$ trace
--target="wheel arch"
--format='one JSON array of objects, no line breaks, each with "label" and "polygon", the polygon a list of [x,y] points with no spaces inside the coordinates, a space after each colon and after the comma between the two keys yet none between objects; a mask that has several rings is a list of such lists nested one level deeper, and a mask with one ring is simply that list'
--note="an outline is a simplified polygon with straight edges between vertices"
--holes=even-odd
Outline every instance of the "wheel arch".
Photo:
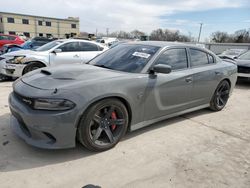
[{"label": "wheel arch", "polygon": [[87,110],[92,106],[97,103],[103,100],[112,99],[117,99],[122,102],[125,106],[128,112],[129,119],[128,126],[128,130],[130,130],[131,123],[132,117],[132,110],[131,106],[128,101],[128,99],[127,101],[124,97],[118,96],[105,96],[107,97],[99,98],[93,101],[89,104],[88,105],[85,109],[84,111],[80,116],[77,121],[77,128],[76,126],[77,130],[79,126],[82,118]]},{"label": "wheel arch", "polygon": [[48,66],[44,63],[45,62],[39,61],[35,60],[37,61],[31,61],[23,63],[26,65],[23,70],[22,73],[23,76],[24,74],[24,73],[26,66],[30,64],[31,63],[38,63],[42,65],[44,67]]}]

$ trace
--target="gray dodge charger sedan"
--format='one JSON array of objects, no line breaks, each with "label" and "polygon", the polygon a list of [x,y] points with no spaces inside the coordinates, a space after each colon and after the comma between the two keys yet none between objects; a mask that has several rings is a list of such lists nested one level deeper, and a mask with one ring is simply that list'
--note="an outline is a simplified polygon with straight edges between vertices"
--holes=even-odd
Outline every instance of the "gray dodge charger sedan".
[{"label": "gray dodge charger sedan", "polygon": [[144,127],[161,120],[193,111],[208,107],[214,111],[219,111],[223,109],[235,85],[237,76],[237,65],[221,60],[210,51],[194,46],[179,43],[157,42],[151,41],[147,42],[124,43],[113,48],[96,57],[87,64],[38,69],[23,76],[13,84],[13,91],[9,97],[9,104],[11,112],[11,126],[16,133],[29,144],[42,148],[48,148],[53,149],[74,147],[77,140],[87,148],[94,151],[102,151],[112,148],[117,144],[127,131],[132,131]]}]

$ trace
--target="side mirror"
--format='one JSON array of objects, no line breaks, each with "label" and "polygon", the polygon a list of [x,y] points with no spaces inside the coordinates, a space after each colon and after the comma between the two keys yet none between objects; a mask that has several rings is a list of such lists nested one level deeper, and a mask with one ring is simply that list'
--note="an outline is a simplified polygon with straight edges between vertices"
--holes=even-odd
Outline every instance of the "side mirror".
[{"label": "side mirror", "polygon": [[51,52],[54,53],[56,53],[54,54],[62,52],[62,49],[57,49],[59,48],[55,49]]},{"label": "side mirror", "polygon": [[238,57],[236,56],[234,56],[233,59],[238,59]]},{"label": "side mirror", "polygon": [[156,66],[155,64],[151,70],[151,72],[156,73],[154,72],[158,73],[169,74],[172,70],[171,66],[169,65],[161,64],[157,64]]}]

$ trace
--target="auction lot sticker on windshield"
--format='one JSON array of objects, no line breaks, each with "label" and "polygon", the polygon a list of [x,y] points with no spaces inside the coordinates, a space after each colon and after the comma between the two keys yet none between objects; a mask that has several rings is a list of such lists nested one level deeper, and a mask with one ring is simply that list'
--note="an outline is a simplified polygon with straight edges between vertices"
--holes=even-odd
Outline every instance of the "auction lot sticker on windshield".
[{"label": "auction lot sticker on windshield", "polygon": [[150,57],[150,54],[145,53],[141,52],[135,52],[131,55],[143,58],[147,58],[146,59]]}]

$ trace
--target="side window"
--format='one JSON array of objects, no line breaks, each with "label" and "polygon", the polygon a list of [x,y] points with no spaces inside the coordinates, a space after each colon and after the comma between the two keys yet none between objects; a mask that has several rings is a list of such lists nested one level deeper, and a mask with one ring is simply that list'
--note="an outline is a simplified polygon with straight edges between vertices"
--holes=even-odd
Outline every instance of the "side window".
[{"label": "side window", "polygon": [[61,49],[63,53],[64,52],[73,52],[80,51],[79,48],[78,42],[72,42],[64,44],[57,48],[60,49]]},{"label": "side window", "polygon": [[191,66],[193,67],[205,65],[209,64],[207,53],[200,50],[194,49],[190,49],[191,62]]},{"label": "side window", "polygon": [[215,63],[214,57],[212,55],[208,54],[208,58],[209,64]]},{"label": "side window", "polygon": [[80,47],[80,51],[99,51],[98,46],[94,44],[86,42],[81,42],[79,43]]},{"label": "side window", "polygon": [[185,49],[179,48],[181,49],[171,49],[167,50],[161,54],[159,58],[156,60],[156,64],[163,64],[170,65],[172,68],[172,70],[184,69],[188,67],[188,63],[186,49]]}]

